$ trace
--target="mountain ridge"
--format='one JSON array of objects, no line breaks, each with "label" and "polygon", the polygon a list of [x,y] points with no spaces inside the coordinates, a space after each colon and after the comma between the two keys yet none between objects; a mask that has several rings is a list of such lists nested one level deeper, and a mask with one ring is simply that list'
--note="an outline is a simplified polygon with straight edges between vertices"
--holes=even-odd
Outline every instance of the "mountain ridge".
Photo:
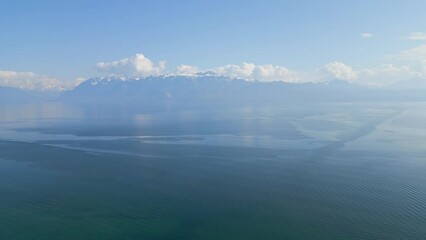
[{"label": "mountain ridge", "polygon": [[234,79],[226,77],[212,76],[152,76],[144,78],[127,78],[119,77],[97,78],[89,79],[72,90],[63,93],[59,99],[62,101],[71,101],[105,103],[118,102],[130,102],[149,103],[160,102],[165,103],[169,102],[180,103],[227,103],[231,104],[248,103],[270,103],[286,101],[349,101],[355,99],[369,100],[367,95],[380,90],[370,88],[340,80],[333,80],[328,82],[314,83],[297,83],[249,81],[241,79]]}]

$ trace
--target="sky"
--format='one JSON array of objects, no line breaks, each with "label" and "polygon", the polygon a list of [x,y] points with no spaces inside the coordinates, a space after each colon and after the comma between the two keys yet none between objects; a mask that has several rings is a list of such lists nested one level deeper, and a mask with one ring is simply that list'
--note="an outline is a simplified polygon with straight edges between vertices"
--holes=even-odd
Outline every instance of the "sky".
[{"label": "sky", "polygon": [[118,1],[104,0],[100,1],[80,0],[67,1],[35,0],[0,0],[0,85],[34,89],[67,89],[90,77],[106,75],[135,75],[182,74],[190,75],[201,71],[212,71],[221,75],[263,81],[305,82],[332,79],[340,79],[373,86],[385,86],[400,81],[426,78],[426,0],[360,0],[356,1],[340,0],[255,1],[225,0],[190,0],[184,1],[162,0]]}]

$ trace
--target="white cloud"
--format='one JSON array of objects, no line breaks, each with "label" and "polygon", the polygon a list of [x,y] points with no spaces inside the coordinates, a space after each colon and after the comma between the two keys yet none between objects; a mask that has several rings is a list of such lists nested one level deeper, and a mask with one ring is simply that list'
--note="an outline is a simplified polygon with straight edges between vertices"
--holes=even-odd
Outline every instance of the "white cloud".
[{"label": "white cloud", "polygon": [[[165,74],[187,76],[195,76],[207,72],[215,75],[248,80],[266,82],[278,81],[295,83],[328,81],[336,79],[372,86],[383,86],[390,85],[398,81],[409,80],[413,78],[424,78],[426,74],[426,55],[426,44],[419,47],[404,51],[392,57],[393,60],[416,60],[408,65],[385,64],[370,68],[355,70],[350,66],[338,61],[329,63],[313,72],[298,72],[290,70],[287,67],[268,64],[260,65],[244,62],[240,64],[230,64],[209,69],[200,69],[196,66],[182,65],[171,71],[166,71],[164,61],[155,63],[141,53],[134,56],[116,61],[99,63],[95,66],[99,71],[111,75],[137,75],[142,77]],[[360,36],[368,38],[373,37],[372,33],[364,33]],[[419,60],[423,60],[423,64],[419,64]],[[417,63],[418,67],[412,67]]]},{"label": "white cloud", "polygon": [[176,68],[176,73],[177,75],[188,76],[192,76],[196,75],[199,71],[198,67],[194,66],[186,65],[181,65]]},{"label": "white cloud", "polygon": [[96,64],[96,67],[99,72],[104,73],[111,75],[138,75],[143,76],[158,75],[164,73],[165,67],[165,61],[161,61],[157,63],[153,62],[142,54],[137,54],[129,58],[125,58],[117,61],[107,62],[101,62]]},{"label": "white cloud", "polygon": [[392,64],[383,64],[375,68],[364,69],[357,72],[359,77],[357,81],[358,83],[366,85],[382,87],[397,83],[397,82],[409,80],[416,77],[421,77],[422,73],[411,68],[407,66],[396,66]]},{"label": "white cloud", "polygon": [[426,60],[423,64],[411,65],[402,65],[400,66],[392,64],[384,64],[374,67],[356,70],[349,66],[340,62],[332,62],[319,69],[316,73],[309,78],[312,81],[328,81],[334,79],[344,80],[362,85],[378,87],[382,87],[389,86],[396,83],[411,80],[415,78],[419,79],[422,78],[426,78]]},{"label": "white cloud", "polygon": [[256,65],[252,63],[243,63],[239,65],[235,65],[231,64],[206,70],[200,70],[197,66],[181,65],[171,72],[165,71],[165,62],[160,62],[156,64],[142,54],[136,54],[135,56],[111,62],[101,62],[96,65],[96,67],[99,72],[106,73],[110,75],[139,75],[143,77],[152,75],[171,74],[189,76],[197,75],[197,73],[209,71],[215,74],[232,78],[238,78],[247,80],[268,81],[275,81],[296,82],[300,81],[301,78],[298,73],[281,66],[267,65]]},{"label": "white cloud", "polygon": [[368,32],[363,32],[365,33],[361,33],[360,36],[363,38],[367,38],[365,39],[372,38],[375,36],[373,34]]},{"label": "white cloud", "polygon": [[405,61],[422,61],[426,60],[426,44],[424,44],[417,47],[407,50],[405,50],[396,55],[390,56],[390,59]]},{"label": "white cloud", "polygon": [[319,72],[322,76],[320,77],[327,80],[333,79],[336,79],[350,81],[354,80],[358,77],[356,72],[349,66],[343,63],[335,61],[335,62],[330,63],[321,68],[320,68]]},{"label": "white cloud", "polygon": [[406,38],[406,39],[413,40],[426,40],[426,33],[420,32],[411,32]]},{"label": "white cloud", "polygon": [[87,80],[87,78],[83,77],[78,77],[76,78],[72,81],[67,81],[70,83],[68,84],[71,88],[77,86]]},{"label": "white cloud", "polygon": [[74,80],[66,81],[68,80],[60,80],[56,78],[38,74],[31,72],[24,72],[8,71],[0,70],[0,86],[17,88],[30,90],[51,91],[60,91],[72,88],[82,82],[85,78],[78,78]]},{"label": "white cloud", "polygon": [[222,76],[226,76],[232,78],[252,79],[252,75],[254,68],[254,64],[247,63],[243,63],[240,65],[231,65],[231,64],[220,67],[217,67],[211,70],[211,71],[216,73],[217,74]]},{"label": "white cloud", "polygon": [[[100,72],[114,76],[123,75],[132,76],[136,75],[142,77],[154,75],[171,75],[194,76],[205,74],[207,73],[232,78],[244,79],[250,81],[256,81],[267,82],[278,81],[295,83],[327,81],[335,79],[348,81],[366,85],[383,86],[399,81],[408,80],[415,78],[426,79],[426,43],[415,48],[403,51],[398,54],[388,57],[389,62],[395,62],[392,64],[384,64],[377,67],[355,70],[350,66],[338,61],[329,63],[315,71],[309,72],[297,72],[289,69],[283,66],[267,64],[263,65],[257,65],[253,63],[230,64],[209,69],[200,69],[196,66],[182,65],[171,71],[166,71],[164,61],[155,63],[141,53],[134,56],[111,62],[101,62],[96,65],[96,69]],[[27,89],[58,91],[70,89],[76,86],[85,80],[85,78],[77,78],[73,80],[65,80],[29,72],[0,71],[0,86],[6,86]],[[394,63],[399,62],[404,62],[404,65]]]},{"label": "white cloud", "polygon": [[211,70],[218,75],[224,76],[232,78],[237,78],[249,80],[255,80],[267,82],[273,81],[296,82],[301,81],[301,76],[296,72],[288,69],[282,66],[266,65],[256,65],[252,63],[247,63],[245,62],[239,65],[228,65],[220,67],[217,67]]},{"label": "white cloud", "polygon": [[[375,83],[380,86],[384,86],[398,82],[410,81],[422,79],[426,79],[426,44],[423,44],[414,48],[402,51],[400,53],[393,55],[388,55],[386,59],[395,64],[385,64],[375,68],[361,71],[364,79],[370,79],[369,81]],[[413,38],[420,39],[420,34],[412,34]]]}]

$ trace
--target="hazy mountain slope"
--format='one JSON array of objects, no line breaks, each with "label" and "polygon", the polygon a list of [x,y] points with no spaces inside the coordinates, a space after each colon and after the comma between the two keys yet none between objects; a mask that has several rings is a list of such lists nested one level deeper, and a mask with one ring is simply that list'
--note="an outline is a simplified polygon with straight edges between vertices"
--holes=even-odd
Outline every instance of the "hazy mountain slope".
[{"label": "hazy mountain slope", "polygon": [[60,101],[79,102],[109,103],[148,104],[237,104],[279,104],[290,101],[374,101],[425,100],[423,92],[376,89],[369,88],[358,85],[336,80],[324,83],[293,84],[281,82],[262,82],[231,79],[223,77],[209,76],[190,77],[184,76],[159,76],[140,79],[133,79],[123,80],[116,78],[102,78],[90,79],[74,89],[64,93],[60,97]]}]

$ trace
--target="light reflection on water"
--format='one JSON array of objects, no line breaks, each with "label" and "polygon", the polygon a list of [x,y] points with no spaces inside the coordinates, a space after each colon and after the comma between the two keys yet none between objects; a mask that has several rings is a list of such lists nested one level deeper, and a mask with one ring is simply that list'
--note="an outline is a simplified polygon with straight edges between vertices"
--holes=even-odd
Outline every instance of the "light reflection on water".
[{"label": "light reflection on water", "polygon": [[0,106],[0,140],[14,140],[18,142],[0,141],[0,239],[46,239],[54,235],[64,239],[219,239],[328,239],[422,239],[426,234],[426,198],[425,171],[426,105],[421,103],[329,103],[271,108],[244,107],[240,109],[156,111],[138,108],[85,107],[51,103],[43,105],[12,105]]},{"label": "light reflection on water", "polygon": [[[201,144],[213,145],[259,147],[282,149],[304,148],[311,149],[325,146],[331,142],[344,141],[349,133],[369,124],[374,124],[373,130],[359,137],[362,141],[353,140],[345,145],[352,150],[357,145],[365,148],[373,146],[379,146],[383,148],[399,139],[398,146],[407,145],[423,150],[422,136],[426,136],[425,132],[426,127],[422,125],[426,117],[424,113],[425,104],[421,103],[357,104],[340,103],[320,104],[316,106],[304,105],[281,108],[266,107],[262,108],[244,107],[239,109],[162,111],[158,112],[142,108],[132,108],[126,109],[101,106],[80,106],[57,103],[27,105],[0,105],[0,135],[2,140],[36,141],[43,140],[109,140],[129,138],[137,138],[146,143]],[[415,137],[420,140],[405,143],[400,141]],[[118,129],[118,133],[110,130],[114,128]],[[379,122],[370,123],[375,119],[379,119]]]}]

